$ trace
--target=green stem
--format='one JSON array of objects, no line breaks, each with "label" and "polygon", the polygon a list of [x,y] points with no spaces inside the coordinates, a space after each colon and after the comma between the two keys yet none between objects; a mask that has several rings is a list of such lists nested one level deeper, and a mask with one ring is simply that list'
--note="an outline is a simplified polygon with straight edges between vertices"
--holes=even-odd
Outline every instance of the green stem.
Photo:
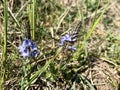
[{"label": "green stem", "polygon": [[8,13],[7,6],[7,0],[4,0],[4,40],[3,53],[3,61],[6,61],[7,57],[7,29],[8,21],[7,23],[8,19],[7,14]]},{"label": "green stem", "polygon": [[7,17],[8,13],[7,6],[7,0],[5,0],[3,1],[4,5],[4,40],[3,51],[3,55],[2,59],[1,66],[0,79],[1,77],[0,82],[0,89],[4,88],[3,87],[2,83],[3,84],[5,80],[5,70],[6,72],[5,68],[5,64],[7,57],[7,27],[8,21],[7,23],[8,19],[8,15]]},{"label": "green stem", "polygon": [[35,39],[35,0],[31,0],[32,3],[29,5],[29,18],[31,31],[31,35],[33,40]]},{"label": "green stem", "polygon": [[26,60],[23,59],[22,64],[23,62],[22,69],[22,73],[21,86],[21,90],[24,90],[25,88],[25,82],[26,70],[25,63],[26,65]]}]

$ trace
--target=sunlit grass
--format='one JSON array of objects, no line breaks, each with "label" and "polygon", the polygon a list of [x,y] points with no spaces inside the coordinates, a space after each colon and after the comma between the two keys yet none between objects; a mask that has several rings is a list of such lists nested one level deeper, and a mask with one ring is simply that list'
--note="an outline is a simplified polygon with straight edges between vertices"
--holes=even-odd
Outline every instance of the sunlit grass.
[{"label": "sunlit grass", "polygon": [[35,17],[36,15],[35,10],[36,0],[31,0],[29,5],[28,6],[28,15],[30,24],[31,34],[33,41],[35,38]]}]

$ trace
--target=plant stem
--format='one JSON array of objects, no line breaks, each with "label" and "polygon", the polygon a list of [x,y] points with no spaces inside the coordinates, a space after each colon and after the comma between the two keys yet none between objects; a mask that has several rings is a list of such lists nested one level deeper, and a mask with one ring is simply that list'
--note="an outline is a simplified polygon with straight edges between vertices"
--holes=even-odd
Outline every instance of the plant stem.
[{"label": "plant stem", "polygon": [[8,22],[7,11],[8,11],[7,8],[7,0],[4,0],[4,40],[3,53],[3,62],[6,61],[7,57],[7,27],[8,23],[7,20]]},{"label": "plant stem", "polygon": [[35,39],[35,0],[31,0],[32,3],[29,5],[29,18],[31,31],[31,35],[33,40]]},{"label": "plant stem", "polygon": [[6,67],[5,63],[7,58],[7,29],[8,21],[7,23],[8,19],[8,15],[7,17],[8,13],[7,6],[7,0],[4,0],[3,4],[4,2],[4,40],[3,51],[2,55],[3,53],[2,59],[1,66],[0,79],[1,77],[0,82],[0,89],[4,88],[3,87],[2,83],[3,84],[5,80],[5,73],[6,69],[5,65]]},{"label": "plant stem", "polygon": [[22,73],[21,86],[21,90],[25,90],[25,82],[26,70],[25,63],[26,65],[26,60],[23,59],[22,64],[23,62],[22,69]]}]

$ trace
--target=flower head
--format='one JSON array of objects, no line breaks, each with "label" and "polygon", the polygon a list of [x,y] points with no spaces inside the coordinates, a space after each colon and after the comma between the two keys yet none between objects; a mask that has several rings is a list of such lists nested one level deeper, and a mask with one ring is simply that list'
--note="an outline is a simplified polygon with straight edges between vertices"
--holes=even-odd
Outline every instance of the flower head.
[{"label": "flower head", "polygon": [[[72,42],[76,41],[76,37],[75,36],[71,36],[73,35],[69,33],[70,34],[68,34],[64,36],[62,36],[60,45],[64,45],[64,44],[66,41],[71,42]],[[74,38],[73,39],[73,37],[74,37]]]},{"label": "flower head", "polygon": [[[77,35],[72,33],[70,30],[69,34],[65,34],[67,35],[62,36],[60,44],[62,46],[66,45],[63,43],[67,42],[72,43],[70,42],[74,42],[78,39],[77,38],[76,39]],[[77,51],[75,50],[77,50],[75,45],[70,45],[72,44],[68,45],[67,44],[66,49],[71,50]]]},{"label": "flower head", "polygon": [[30,56],[35,57],[37,57],[39,53],[39,52],[35,43],[32,41],[28,39],[26,39],[24,40],[22,45],[18,47],[20,54],[21,52],[21,56],[23,56],[25,58],[29,58]]}]

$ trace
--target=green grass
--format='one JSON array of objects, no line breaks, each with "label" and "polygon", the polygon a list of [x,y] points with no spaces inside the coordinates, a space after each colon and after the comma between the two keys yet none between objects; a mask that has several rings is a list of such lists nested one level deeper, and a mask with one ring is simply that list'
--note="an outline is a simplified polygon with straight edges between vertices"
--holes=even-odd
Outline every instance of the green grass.
[{"label": "green grass", "polygon": [[30,3],[30,5],[28,5],[28,15],[30,24],[31,32],[32,39],[34,40],[35,36],[35,15],[36,17],[35,10],[36,0],[31,0]]},{"label": "green grass", "polygon": [[4,3],[4,45],[3,49],[4,47],[3,52],[3,62],[6,62],[7,56],[7,33],[8,19],[8,15],[7,4],[7,0],[5,0]]},{"label": "green grass", "polygon": [[[109,67],[115,68],[119,68],[120,55],[119,44],[120,39],[119,36],[114,33],[116,27],[113,23],[112,19],[114,18],[109,11],[112,5],[111,1],[97,0],[77,0],[77,2],[69,2],[60,4],[63,1],[53,0],[29,0],[25,1],[15,0],[10,0],[15,3],[10,2],[11,1],[4,0],[4,3],[0,4],[4,9],[0,11],[0,21],[4,18],[4,22],[0,22],[2,26],[4,29],[0,36],[1,42],[0,40],[0,45],[3,46],[3,53],[1,50],[2,56],[2,62],[0,66],[1,67],[0,78],[1,78],[0,83],[1,89],[13,89],[15,88],[23,90],[28,89],[28,90],[34,87],[34,85],[38,85],[39,89],[43,84],[42,88],[47,87],[46,82],[50,87],[60,89],[66,89],[65,83],[70,90],[75,90],[79,89],[75,86],[78,85],[81,90],[96,90],[95,87],[100,88],[94,82],[94,78],[93,78],[87,77],[86,71],[92,76],[92,70],[96,69],[95,66],[100,66],[94,63],[101,62],[106,62]],[[27,29],[30,29],[31,39],[36,43],[40,53],[37,58],[30,58],[27,60],[20,56],[18,48],[26,37],[27,37]],[[66,42],[64,46],[60,46],[60,40],[62,36],[67,34],[70,30],[77,31],[77,41],[73,43]],[[116,83],[115,79],[112,80],[113,76],[107,73],[105,77],[110,76],[109,83],[113,82],[113,87],[120,88],[116,86],[120,83]],[[69,50],[65,49],[67,45],[73,45],[73,44],[77,46],[77,51]],[[101,29],[100,25],[103,25],[105,33],[99,34]],[[58,86],[57,88],[53,83],[57,84]],[[107,23],[108,18],[111,21]],[[96,33],[98,29],[99,33]],[[7,1],[9,4],[7,6]],[[6,82],[10,82],[9,84]],[[108,16],[106,15],[111,14]],[[105,70],[108,71],[110,70]]]},{"label": "green grass", "polygon": [[1,66],[0,79],[1,77],[0,82],[0,89],[4,88],[3,87],[3,85],[1,85],[5,82],[3,81],[6,80],[5,71],[6,73],[6,64],[5,66],[7,59],[7,31],[8,27],[7,29],[8,25],[8,15],[7,4],[7,0],[4,0],[4,5],[3,3],[4,7],[4,39],[3,50],[2,54],[3,52],[3,58],[1,62]]}]

